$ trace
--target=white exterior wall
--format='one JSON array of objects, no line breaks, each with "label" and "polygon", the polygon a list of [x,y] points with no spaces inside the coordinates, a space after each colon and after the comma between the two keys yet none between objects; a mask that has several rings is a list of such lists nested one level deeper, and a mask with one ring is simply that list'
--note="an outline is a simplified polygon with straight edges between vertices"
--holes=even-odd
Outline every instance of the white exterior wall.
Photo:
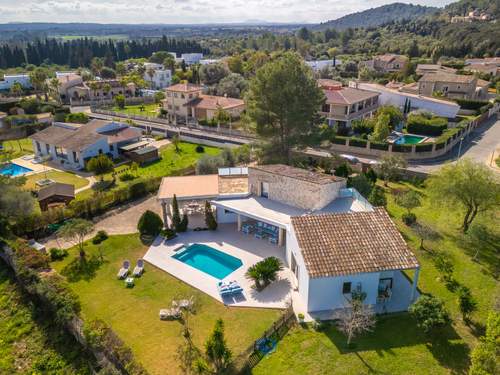
[{"label": "white exterior wall", "polygon": [[187,65],[195,64],[197,63],[203,58],[203,54],[201,53],[186,53],[181,55],[181,59],[183,59]]},{"label": "white exterior wall", "polygon": [[[236,223],[237,221],[237,214],[228,212],[225,212],[225,209],[221,208],[217,208],[216,212],[217,216],[217,222],[221,224],[230,223]],[[242,215],[242,219],[244,220],[245,219]]]},{"label": "white exterior wall", "polygon": [[168,70],[162,69],[156,69],[155,68],[153,77],[150,76],[147,70],[144,74],[144,78],[147,82],[151,82],[152,88],[157,90],[165,88],[171,85],[171,71],[167,69]]},{"label": "white exterior wall", "polygon": [[368,304],[375,305],[378,293],[378,289],[380,273],[367,273],[334,277],[314,278],[309,279],[308,312],[338,309],[345,307],[348,300],[342,293],[343,282],[351,282],[351,290],[356,290],[358,283],[361,283],[361,289],[367,296],[363,303]]},{"label": "white exterior wall", "polygon": [[15,83],[19,83],[24,88],[30,88],[32,87],[31,82],[31,80],[28,74],[21,74],[17,75],[4,75],[4,80],[0,82],[0,90],[7,90],[11,88],[14,84]]},{"label": "white exterior wall", "polygon": [[302,301],[302,305],[307,306],[308,295],[309,291],[309,277],[306,269],[304,260],[297,241],[295,233],[292,226],[290,225],[286,232],[286,251],[287,267],[291,268],[291,255],[293,254],[296,261],[299,269],[297,281],[298,285],[298,290]]},{"label": "white exterior wall", "polygon": [[380,93],[379,102],[380,105],[393,105],[403,109],[407,98],[410,101],[412,109],[421,109],[432,112],[439,116],[450,118],[455,118],[460,108],[459,104],[442,100],[401,92],[383,87],[384,86],[368,83],[363,83],[354,83],[355,87]]}]

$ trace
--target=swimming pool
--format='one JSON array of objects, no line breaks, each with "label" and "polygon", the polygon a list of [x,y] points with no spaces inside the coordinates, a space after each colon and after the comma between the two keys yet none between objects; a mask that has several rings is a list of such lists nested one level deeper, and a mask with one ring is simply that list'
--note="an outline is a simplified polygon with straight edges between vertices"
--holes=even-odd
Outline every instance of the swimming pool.
[{"label": "swimming pool", "polygon": [[398,138],[394,143],[397,144],[401,145],[402,144],[417,144],[423,141],[426,137],[424,136],[413,135],[409,135],[405,134]]},{"label": "swimming pool", "polygon": [[174,255],[172,257],[190,266],[195,268],[220,280],[221,280],[243,265],[242,264],[241,260],[237,258],[206,245],[200,244],[192,244]]},{"label": "swimming pool", "polygon": [[25,173],[32,172],[32,169],[27,168],[16,164],[14,163],[8,163],[0,167],[0,175],[9,176],[14,177],[24,175]]}]

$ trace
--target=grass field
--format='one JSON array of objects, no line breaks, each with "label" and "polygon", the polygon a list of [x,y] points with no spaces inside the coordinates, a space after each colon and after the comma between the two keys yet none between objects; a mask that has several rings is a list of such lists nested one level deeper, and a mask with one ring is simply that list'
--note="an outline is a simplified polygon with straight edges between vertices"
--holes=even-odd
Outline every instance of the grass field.
[{"label": "grass field", "polygon": [[28,138],[24,138],[19,140],[3,141],[3,151],[0,151],[0,162],[18,158],[27,154],[33,153],[32,142]]},{"label": "grass field", "polygon": [[[96,265],[83,275],[72,272],[71,263],[78,262],[76,249],[71,249],[69,257],[60,262],[52,263],[54,267],[69,279],[71,287],[81,298],[83,318],[87,320],[97,318],[105,320],[132,349],[138,360],[153,374],[181,374],[177,352],[184,339],[181,334],[182,326],[178,321],[160,321],[158,317],[159,308],[170,308],[172,299],[195,297],[198,312],[189,319],[195,345],[203,350],[203,344],[211,331],[217,318],[222,318],[226,325],[227,341],[234,354],[238,354],[262,334],[280,314],[279,310],[240,308],[228,308],[207,295],[170,276],[165,272],[146,264],[146,272],[136,283],[134,289],[127,289],[122,281],[116,279],[116,274],[124,259],[128,259],[133,263],[144,255],[147,246],[142,245],[137,235],[111,236],[101,244],[101,250],[104,255],[104,262]],[[85,248],[89,258],[98,253],[98,248],[89,242]]]},{"label": "grass field", "polygon": [[[469,363],[468,355],[483,332],[486,316],[500,296],[498,278],[500,267],[499,251],[500,233],[498,225],[498,211],[493,215],[480,217],[470,234],[462,235],[458,229],[460,225],[460,213],[437,207],[427,197],[425,189],[405,184],[390,184],[388,192],[388,211],[421,263],[419,286],[422,291],[441,298],[452,315],[453,325],[442,331],[430,336],[423,335],[408,314],[386,317],[379,321],[376,330],[355,340],[356,346],[353,351],[345,348],[345,338],[332,327],[325,332],[316,332],[311,329],[296,328],[279,343],[277,352],[266,358],[254,369],[253,374],[328,374],[333,368],[336,374],[466,374]],[[454,262],[454,277],[459,283],[468,287],[477,301],[478,309],[472,316],[472,322],[469,326],[464,323],[458,310],[457,295],[446,287],[435,267],[431,250],[445,254]],[[414,210],[418,220],[438,231],[441,237],[434,241],[424,243],[425,251],[419,248],[420,242],[411,229],[402,223],[401,216],[406,210],[394,204],[392,191],[414,189],[419,192],[423,203],[421,207]]]},{"label": "grass field", "polygon": [[[154,104],[134,105],[129,105],[122,109],[117,106],[113,107],[109,110],[122,113],[129,115],[135,115],[151,117],[157,117],[159,107],[158,104],[152,103]],[[144,111],[141,111],[141,107],[144,107]]]},{"label": "grass field", "polygon": [[55,327],[47,323],[50,319],[43,317],[23,295],[16,285],[5,264],[0,259],[0,374],[90,374],[87,364],[78,346],[73,340]]},{"label": "grass field", "polygon": [[88,185],[88,181],[84,178],[80,177],[73,173],[69,172],[61,171],[51,170],[49,171],[27,176],[26,181],[24,188],[30,190],[34,190],[40,188],[36,185],[36,181],[47,178],[61,183],[71,184],[75,186],[75,190],[84,187]]},{"label": "grass field", "polygon": [[[213,155],[217,155],[220,151],[220,149],[214,147],[204,146],[205,153],[197,153],[196,150],[197,144],[181,142],[179,147],[181,152],[175,152],[175,147],[171,144],[163,148],[160,153],[161,160],[138,168],[137,175],[142,178],[167,176],[179,171],[194,166],[199,158],[206,154]],[[93,194],[93,189],[88,189],[78,194],[78,199],[87,198]],[[118,187],[128,183],[134,182],[134,180],[127,182],[122,182],[117,177],[116,182]],[[114,169],[118,172],[124,169],[128,168],[128,166],[124,165]],[[112,178],[110,173],[103,178],[108,180]]]}]

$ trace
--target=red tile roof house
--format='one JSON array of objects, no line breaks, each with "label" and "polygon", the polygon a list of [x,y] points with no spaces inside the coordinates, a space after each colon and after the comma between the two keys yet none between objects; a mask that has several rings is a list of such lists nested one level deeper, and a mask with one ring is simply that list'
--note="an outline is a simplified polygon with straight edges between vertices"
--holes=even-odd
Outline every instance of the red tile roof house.
[{"label": "red tile roof house", "polygon": [[[285,267],[289,270],[294,311],[305,314],[307,319],[332,319],[339,310],[348,307],[353,294],[357,292],[366,293],[364,303],[373,306],[377,313],[405,311],[415,301],[419,294],[417,287],[420,265],[384,208],[374,208],[354,189],[348,189],[343,178],[278,164],[274,165],[260,165],[248,167],[248,189],[246,193],[222,190],[220,181],[227,177],[219,171],[219,175],[195,176],[199,181],[193,182],[193,177],[164,177],[158,195],[165,221],[170,221],[172,196],[177,193],[177,200],[190,202],[210,200],[216,211],[217,223],[231,231],[249,231],[258,234],[259,227],[269,231],[269,243],[272,236]],[[220,237],[214,237],[214,241],[223,243],[225,239],[221,231]],[[409,271],[413,276],[413,283],[403,271]],[[267,242],[267,232],[258,237]],[[194,285],[204,291],[207,285]],[[146,260],[151,261],[150,254],[146,254]],[[197,241],[196,237],[190,237],[189,241]],[[234,276],[230,274],[227,279],[233,280]]]},{"label": "red tile roof house", "polygon": [[245,108],[245,104],[243,100],[221,96],[206,95],[202,93],[203,87],[201,86],[188,83],[181,83],[166,88],[166,97],[163,101],[163,108],[168,112],[168,116],[171,121],[183,123],[193,121],[198,121],[203,119],[208,120],[212,119],[219,108],[221,108],[228,112],[234,118],[239,117]]},{"label": "red tile roof house", "polygon": [[44,159],[50,159],[63,167],[68,169],[79,170],[85,168],[85,163],[91,158],[101,154],[107,154],[114,158],[118,157],[121,152],[120,147],[137,142],[141,139],[142,134],[140,130],[131,127],[126,124],[102,120],[93,120],[86,124],[55,123],[51,126],[34,134],[29,137],[32,141],[36,157]]}]

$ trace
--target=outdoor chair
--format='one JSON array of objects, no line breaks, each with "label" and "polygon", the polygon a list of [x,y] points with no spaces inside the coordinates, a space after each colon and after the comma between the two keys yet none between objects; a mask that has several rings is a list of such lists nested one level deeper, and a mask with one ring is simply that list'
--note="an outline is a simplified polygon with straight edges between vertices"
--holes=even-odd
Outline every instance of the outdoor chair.
[{"label": "outdoor chair", "polygon": [[234,294],[238,294],[243,292],[243,288],[235,281],[232,281],[228,283],[222,281],[218,283],[218,290],[221,297],[222,297]]},{"label": "outdoor chair", "polygon": [[278,244],[278,238],[275,236],[270,236],[268,239],[269,243],[274,244]]},{"label": "outdoor chair", "polygon": [[143,259],[139,259],[137,260],[137,264],[135,267],[133,271],[133,276],[141,276],[144,271],[144,263]]},{"label": "outdoor chair", "polygon": [[181,315],[181,312],[179,308],[173,307],[175,308],[165,309],[161,309],[159,313],[160,320],[172,320],[179,319]]},{"label": "outdoor chair", "polygon": [[117,275],[118,279],[122,279],[126,277],[128,274],[130,266],[130,262],[127,260],[125,260]]}]

